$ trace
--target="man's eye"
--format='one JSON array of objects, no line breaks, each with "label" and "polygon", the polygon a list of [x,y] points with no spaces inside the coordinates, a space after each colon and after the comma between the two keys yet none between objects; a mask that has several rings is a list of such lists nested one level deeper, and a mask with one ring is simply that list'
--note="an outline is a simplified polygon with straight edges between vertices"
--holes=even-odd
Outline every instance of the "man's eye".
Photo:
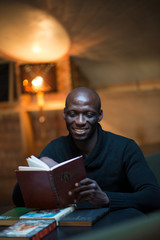
[{"label": "man's eye", "polygon": [[91,118],[95,115],[92,113],[88,113],[85,115],[89,118]]},{"label": "man's eye", "polygon": [[77,114],[74,112],[70,112],[67,114],[71,117],[73,117]]}]

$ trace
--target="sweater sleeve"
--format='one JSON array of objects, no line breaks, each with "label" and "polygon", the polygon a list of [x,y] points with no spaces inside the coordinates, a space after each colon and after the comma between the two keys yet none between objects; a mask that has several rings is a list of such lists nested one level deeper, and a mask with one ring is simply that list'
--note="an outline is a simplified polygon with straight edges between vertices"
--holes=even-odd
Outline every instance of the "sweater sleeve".
[{"label": "sweater sleeve", "polygon": [[132,192],[128,193],[118,192],[113,192],[105,191],[109,198],[110,202],[110,210],[115,210],[125,208],[135,208],[144,212],[148,212],[160,209],[160,188],[154,175],[148,166],[143,155],[143,154],[140,149],[134,141],[130,141],[127,145],[124,151],[123,158],[123,165],[126,176],[127,179],[132,189]]},{"label": "sweater sleeve", "polygon": [[13,204],[14,203],[16,207],[24,207],[25,205],[23,197],[21,192],[20,187],[18,183],[19,182],[17,182],[14,187],[12,195]]}]

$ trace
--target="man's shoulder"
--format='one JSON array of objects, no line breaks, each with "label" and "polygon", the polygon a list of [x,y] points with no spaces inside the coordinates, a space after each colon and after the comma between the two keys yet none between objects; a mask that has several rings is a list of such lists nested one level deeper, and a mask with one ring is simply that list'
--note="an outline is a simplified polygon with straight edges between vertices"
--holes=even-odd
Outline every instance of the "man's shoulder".
[{"label": "man's shoulder", "polygon": [[107,139],[108,142],[112,142],[112,144],[115,143],[113,144],[117,144],[117,143],[121,145],[122,143],[122,145],[126,145],[130,143],[133,144],[131,143],[135,144],[135,141],[132,139],[128,137],[115,133],[108,131],[102,130],[104,138]]},{"label": "man's shoulder", "polygon": [[124,136],[114,133],[107,131],[103,131],[103,142],[104,146],[105,146],[107,142],[108,149],[114,149],[114,151],[120,151],[121,149],[122,153],[124,150],[130,151],[134,151],[136,152],[140,150],[140,149],[136,142],[132,139],[128,137]]},{"label": "man's shoulder", "polygon": [[102,131],[104,135],[105,136],[109,138],[120,140],[122,140],[128,142],[128,141],[132,141],[134,140],[130,138],[119,134],[117,133],[115,133],[108,131],[102,129]]}]

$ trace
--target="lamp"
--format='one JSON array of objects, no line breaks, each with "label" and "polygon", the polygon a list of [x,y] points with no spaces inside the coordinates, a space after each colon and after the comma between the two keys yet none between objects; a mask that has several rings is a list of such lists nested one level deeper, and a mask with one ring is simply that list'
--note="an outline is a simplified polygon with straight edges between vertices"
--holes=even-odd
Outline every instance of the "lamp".
[{"label": "lamp", "polygon": [[56,77],[56,67],[54,63],[45,63],[47,64],[41,63],[43,64],[30,64],[20,65],[20,72],[21,84],[22,94],[36,94],[37,100],[37,105],[39,106],[40,110],[40,115],[39,120],[42,124],[45,120],[45,117],[43,112],[43,108],[45,103],[44,98],[44,93],[52,92],[56,92],[57,90]]}]

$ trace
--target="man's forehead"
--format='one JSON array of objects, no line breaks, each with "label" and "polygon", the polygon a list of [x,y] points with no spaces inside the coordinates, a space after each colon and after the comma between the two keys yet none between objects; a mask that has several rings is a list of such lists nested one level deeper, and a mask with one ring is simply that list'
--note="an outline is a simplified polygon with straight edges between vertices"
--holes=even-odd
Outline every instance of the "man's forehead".
[{"label": "man's forehead", "polygon": [[84,105],[93,106],[93,108],[96,104],[96,100],[97,100],[93,94],[79,93],[80,94],[71,95],[69,101],[68,100],[68,105],[73,105],[71,104],[83,106]]},{"label": "man's forehead", "polygon": [[84,111],[82,112],[86,111],[90,111],[97,112],[98,109],[96,108],[98,108],[96,103],[95,101],[91,101],[91,99],[87,98],[80,96],[82,97],[78,96],[80,97],[75,98],[67,104],[67,110]]},{"label": "man's forehead", "polygon": [[67,97],[66,102],[66,108],[74,107],[72,106],[75,105],[75,107],[85,107],[92,108],[97,111],[98,110],[99,112],[100,106],[100,100],[98,96],[93,90],[84,88],[74,89]]},{"label": "man's forehead", "polygon": [[90,96],[86,94],[77,94],[77,95],[72,97],[72,102],[82,104],[87,104],[91,102],[91,96]]}]

